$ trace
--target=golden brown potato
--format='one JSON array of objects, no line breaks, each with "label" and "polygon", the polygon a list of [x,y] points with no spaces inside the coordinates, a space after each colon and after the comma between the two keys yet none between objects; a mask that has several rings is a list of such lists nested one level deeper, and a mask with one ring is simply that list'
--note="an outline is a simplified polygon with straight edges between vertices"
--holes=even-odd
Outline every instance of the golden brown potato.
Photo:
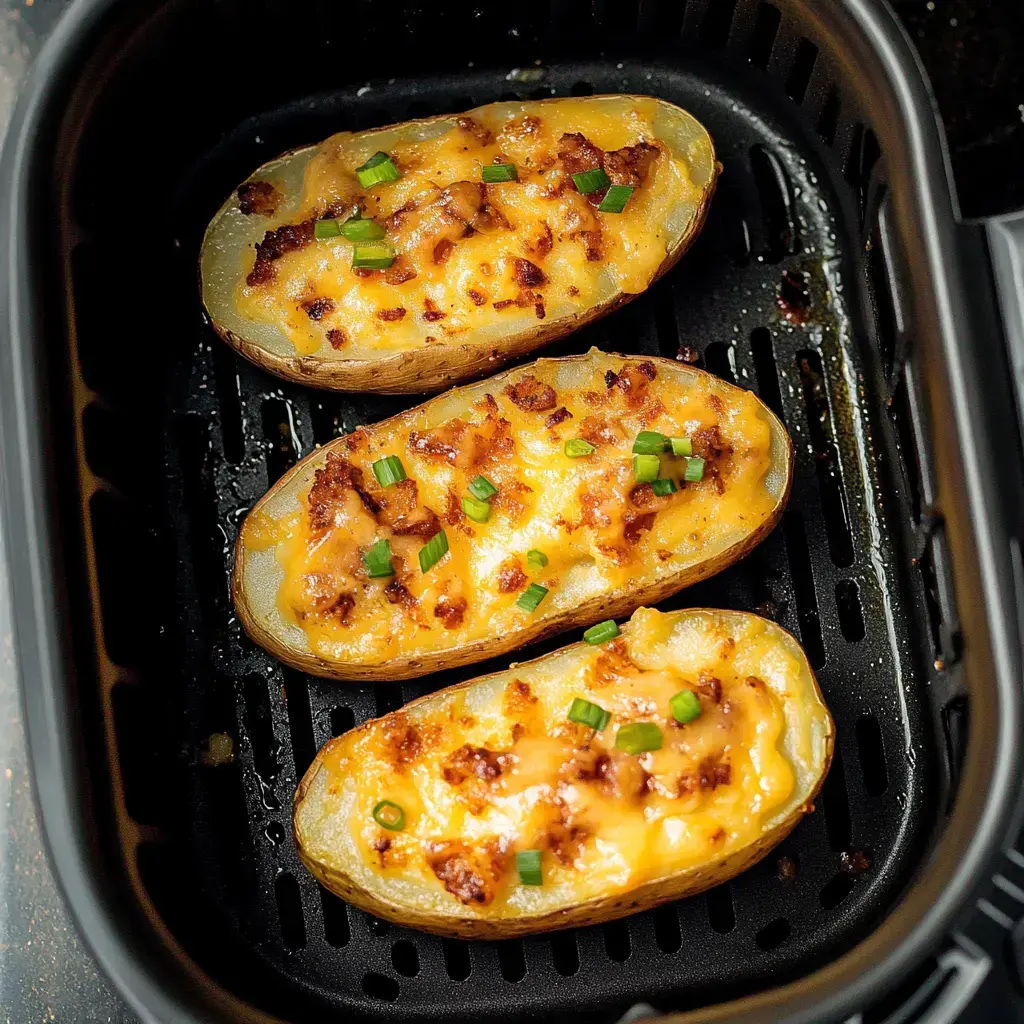
[{"label": "golden brown potato", "polygon": [[[264,164],[224,203],[206,231],[199,262],[203,302],[218,333],[244,356],[273,373],[314,386],[340,390],[397,393],[432,391],[497,369],[504,361],[555,340],[639,294],[675,263],[700,231],[718,172],[711,138],[691,115],[668,103],[639,95],[495,103],[463,114],[438,117],[357,133],[344,132]],[[397,179],[363,185],[356,171],[377,152],[388,154]],[[573,175],[593,169],[615,188],[581,193]],[[486,182],[496,163],[515,168],[516,181]],[[365,245],[384,246],[373,266],[352,266],[371,252]],[[607,212],[614,199],[626,202],[621,212]]]},{"label": "golden brown potato", "polygon": [[[501,654],[543,636],[632,612],[718,571],[741,557],[771,530],[788,499],[792,446],[780,421],[752,394],[676,361],[602,354],[594,349],[586,355],[539,361],[442,395],[377,425],[362,428],[313,452],[273,486],[244,522],[236,547],[233,592],[238,615],[252,638],[286,663],[312,673],[343,679],[387,680],[415,676]],[[665,452],[635,458],[633,448],[652,438],[663,449],[671,438],[692,457]],[[390,484],[385,467],[406,478]]]},{"label": "golden brown potato", "polygon": [[[810,809],[830,765],[834,725],[798,642],[775,624],[751,614],[699,609],[667,613],[640,608],[619,636],[595,647],[581,642],[530,662],[432,694],[327,742],[302,780],[293,807],[298,851],[312,874],[342,898],[374,915],[441,935],[493,939],[602,922],[701,891],[735,876],[773,848]],[[595,704],[589,725],[570,720],[577,699]]]}]

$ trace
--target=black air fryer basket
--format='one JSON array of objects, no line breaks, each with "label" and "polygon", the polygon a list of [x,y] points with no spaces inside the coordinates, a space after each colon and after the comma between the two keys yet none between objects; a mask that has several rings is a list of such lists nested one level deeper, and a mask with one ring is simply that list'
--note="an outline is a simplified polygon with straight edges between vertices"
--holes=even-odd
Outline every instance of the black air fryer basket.
[{"label": "black air fryer basket", "polygon": [[[684,1021],[952,1021],[998,956],[1024,893],[1024,858],[1015,852],[1021,786],[1022,460],[1011,360],[1024,367],[1016,219],[995,226],[958,224],[930,98],[911,47],[884,6],[864,0],[525,0],[509,4],[391,0],[76,0],[34,68],[4,154],[6,291],[10,328],[0,363],[7,538],[32,761],[52,863],[87,942],[144,1021],[615,1020],[627,1012],[680,1012]],[[628,307],[547,350],[552,355],[598,348],[673,356],[689,345],[708,370],[757,392],[785,421],[797,448],[793,498],[781,526],[743,563],[669,602],[758,610],[800,636],[837,722],[837,755],[816,810],[760,865],[706,894],[608,925],[501,943],[442,940],[376,920],[324,891],[300,866],[290,837],[290,795],[321,742],[353,724],[498,663],[401,684],[339,685],[283,668],[243,636],[227,597],[232,545],[245,511],[300,455],[359,424],[388,416],[419,399],[317,393],[266,376],[220,344],[200,311],[195,264],[204,225],[234,185],[273,154],[328,135],[513,98],[647,92],[685,106],[709,127],[725,169],[703,236],[672,274]],[[211,733],[233,737],[236,760],[211,766],[203,755]]]}]

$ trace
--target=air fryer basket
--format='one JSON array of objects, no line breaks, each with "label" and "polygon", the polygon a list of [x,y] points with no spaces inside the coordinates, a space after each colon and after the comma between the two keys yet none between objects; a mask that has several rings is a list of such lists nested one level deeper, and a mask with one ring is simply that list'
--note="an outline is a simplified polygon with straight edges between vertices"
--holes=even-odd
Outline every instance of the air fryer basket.
[{"label": "air fryer basket", "polygon": [[[838,1020],[888,995],[877,1021],[929,972],[958,976],[947,1007],[977,983],[971,940],[945,948],[1015,819],[1020,773],[1011,751],[1020,720],[1020,652],[1014,583],[1020,454],[997,328],[965,311],[991,297],[978,236],[954,224],[939,140],[916,63],[887,12],[863,0],[772,3],[750,0],[535,0],[519,5],[175,0],[153,8],[107,0],[77,0],[37,67],[6,154],[11,343],[1,356],[6,508],[20,658],[40,806],[57,874],[100,961],[146,1020],[509,1019],[618,1016],[638,1001],[697,1020]],[[690,346],[708,370],[755,391],[785,420],[797,447],[793,500],[780,528],[743,563],[669,602],[742,608],[770,615],[801,638],[837,722],[837,756],[816,811],[761,865],[703,896],[603,926],[523,941],[469,943],[416,934],[348,908],[302,871],[289,836],[293,786],[327,737],[439,686],[497,667],[494,663],[402,684],[340,685],[284,669],[242,635],[227,596],[231,546],[245,512],[287,467],[317,444],[414,403],[417,399],[326,395],[279,382],[232,355],[202,319],[194,274],[202,229],[226,193],[265,158],[333,132],[456,110],[502,98],[649,92],[685,106],[709,127],[726,168],[703,235],[678,268],[644,297],[544,354],[600,349],[680,356]],[[234,738],[234,763],[209,765],[205,743],[219,731]]]}]

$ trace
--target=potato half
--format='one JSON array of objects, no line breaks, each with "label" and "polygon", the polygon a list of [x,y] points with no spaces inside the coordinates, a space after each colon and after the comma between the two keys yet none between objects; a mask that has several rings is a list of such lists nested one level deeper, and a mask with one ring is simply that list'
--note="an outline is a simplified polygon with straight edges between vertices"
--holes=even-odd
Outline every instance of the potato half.
[{"label": "potato half", "polygon": [[[446,393],[377,425],[362,428],[315,451],[277,482],[246,518],[236,546],[232,593],[240,619],[253,639],[283,661],[305,671],[341,679],[385,680],[411,677],[504,653],[543,636],[624,614],[715,573],[740,558],[771,530],[786,503],[791,480],[791,445],[782,423],[752,394],[677,361],[605,354],[593,349],[585,355],[539,361]],[[693,459],[667,452],[637,461],[632,451],[642,431],[645,439],[674,437]],[[384,461],[406,479],[384,486]],[[659,475],[658,483],[641,482],[645,468]]]},{"label": "potato half", "polygon": [[[650,97],[621,95],[492,104],[464,114],[430,118],[359,133],[343,132],[264,164],[224,203],[207,229],[200,256],[202,300],[217,332],[244,356],[274,374],[310,385],[346,391],[401,393],[432,391],[495,369],[503,362],[562,336],[639,294],[675,263],[700,231],[718,172],[711,139],[701,124],[679,107]],[[318,220],[341,224],[358,209],[362,220],[382,229],[395,261],[389,268],[353,268],[356,245],[344,235],[316,238]],[[585,168],[603,169],[609,181],[633,190],[619,213],[599,209],[605,189],[581,195],[571,175]],[[388,153],[401,177],[363,187],[355,171],[378,151]],[[499,161],[515,167],[517,180],[484,184],[483,168]]]},{"label": "potato half", "polygon": [[[811,806],[832,760],[833,723],[798,642],[774,623],[747,613],[698,609],[664,613],[640,608],[618,638],[596,647],[580,642],[544,657],[434,693],[327,742],[302,780],[293,803],[297,849],[311,873],[343,899],[382,918],[440,934],[470,938],[498,938],[602,922],[701,891],[739,874],[784,838]],[[577,697],[608,714],[597,730],[568,718]],[[541,884],[522,884],[517,865],[539,862]]]}]

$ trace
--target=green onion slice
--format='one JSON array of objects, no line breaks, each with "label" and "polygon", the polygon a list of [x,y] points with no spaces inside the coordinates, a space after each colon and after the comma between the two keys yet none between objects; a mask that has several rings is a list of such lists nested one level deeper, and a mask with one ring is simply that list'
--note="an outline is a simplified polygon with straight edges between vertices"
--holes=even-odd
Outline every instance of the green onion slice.
[{"label": "green onion slice", "polygon": [[541,886],[543,882],[541,859],[541,851],[536,849],[517,851],[516,858],[516,865],[520,883],[524,885]]},{"label": "green onion slice", "polygon": [[449,548],[447,537],[445,531],[441,530],[430,539],[420,550],[418,555],[421,572],[426,573],[448,552]]},{"label": "green onion slice", "polygon": [[370,219],[353,218],[346,221],[340,228],[341,234],[351,241],[375,241],[385,238],[384,228],[374,220]]},{"label": "green onion slice", "polygon": [[656,455],[633,455],[633,467],[635,479],[639,482],[651,483],[659,478],[660,470],[660,458]]},{"label": "green onion slice", "polygon": [[401,806],[389,800],[381,800],[373,808],[372,815],[377,824],[390,831],[399,831],[405,826],[405,812]]},{"label": "green onion slice", "polygon": [[400,458],[394,455],[389,455],[371,464],[371,468],[379,484],[385,488],[404,480],[407,476]]},{"label": "green onion slice", "polygon": [[568,720],[588,726],[598,731],[602,731],[608,724],[611,718],[611,713],[597,705],[582,698],[575,698],[568,712]]},{"label": "green onion slice", "polygon": [[386,269],[391,266],[396,257],[395,251],[392,245],[386,241],[379,240],[354,243],[352,265],[353,269]]},{"label": "green onion slice", "polygon": [[337,219],[326,219],[315,222],[314,233],[316,239],[326,239],[340,236],[342,233],[342,227]]},{"label": "green onion slice", "polygon": [[534,612],[541,602],[548,594],[548,588],[536,583],[531,583],[527,589],[521,594],[516,603],[518,607],[528,612]]},{"label": "green onion slice", "polygon": [[624,751],[629,754],[636,754],[660,749],[662,745],[662,731],[657,724],[649,722],[635,722],[621,726],[616,734],[615,748]]},{"label": "green onion slice", "polygon": [[527,561],[529,568],[536,570],[542,569],[547,566],[549,560],[547,556],[541,551],[537,549],[530,549],[527,554]]},{"label": "green onion slice", "polygon": [[662,433],[651,431],[641,431],[636,437],[632,450],[634,454],[659,455],[667,450],[669,439]]},{"label": "green onion slice", "polygon": [[486,523],[490,517],[491,511],[491,505],[486,501],[479,500],[470,496],[462,497],[461,503],[462,509],[465,515],[472,520],[479,523]]},{"label": "green onion slice", "polygon": [[395,575],[391,560],[392,556],[389,540],[381,539],[364,552],[363,561],[368,575],[372,578],[381,578]]},{"label": "green onion slice", "polygon": [[682,724],[686,724],[701,716],[702,710],[698,697],[692,690],[684,689],[674,695],[670,700],[670,708],[676,721]]},{"label": "green onion slice", "polygon": [[591,627],[584,632],[583,637],[585,642],[591,645],[596,645],[601,644],[619,635],[619,630],[617,624],[612,620],[607,620]]},{"label": "green onion slice", "polygon": [[618,184],[610,186],[598,207],[598,212],[618,214],[623,211],[635,188]]},{"label": "green onion slice", "polygon": [[684,479],[688,482],[699,482],[703,477],[705,465],[705,460],[701,458],[696,457],[692,458],[688,458],[684,475]]},{"label": "green onion slice", "polygon": [[377,152],[355,171],[362,187],[366,189],[381,182],[397,180],[401,177],[390,156],[383,152]]},{"label": "green onion slice", "polygon": [[564,449],[565,455],[571,458],[576,458],[591,455],[596,449],[596,447],[584,439],[576,438],[565,440]]},{"label": "green onion slice", "polygon": [[587,194],[607,188],[610,184],[610,179],[601,167],[572,174],[573,181],[578,191],[583,194]]},{"label": "green onion slice", "polygon": [[651,486],[654,494],[660,497],[668,495],[677,492],[677,487],[674,481],[670,479],[657,479],[651,482]]},{"label": "green onion slice", "polygon": [[473,496],[481,501],[489,501],[494,495],[498,493],[498,489],[486,478],[481,475],[477,475],[468,485],[468,489]]},{"label": "green onion slice", "polygon": [[690,438],[686,437],[671,437],[669,441],[673,455],[678,456],[692,456],[692,444]]},{"label": "green onion slice", "polygon": [[511,163],[504,163],[498,164],[483,165],[481,173],[483,183],[498,183],[518,180],[518,175],[516,166]]}]

